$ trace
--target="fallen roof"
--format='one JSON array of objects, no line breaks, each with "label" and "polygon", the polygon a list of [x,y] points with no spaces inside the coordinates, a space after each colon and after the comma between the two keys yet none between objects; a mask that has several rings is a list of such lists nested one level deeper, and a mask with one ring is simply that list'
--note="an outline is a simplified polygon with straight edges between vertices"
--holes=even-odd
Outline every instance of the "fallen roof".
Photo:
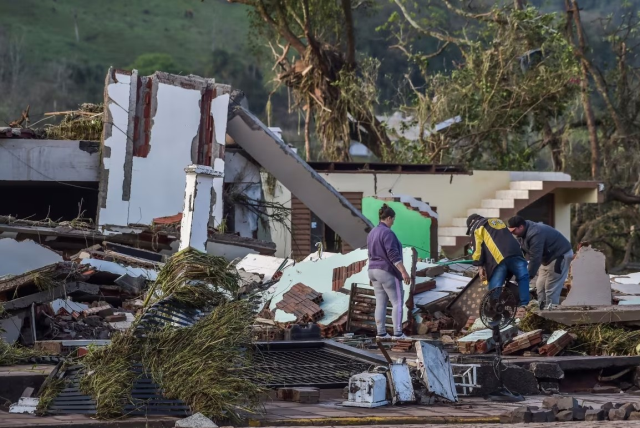
[{"label": "fallen roof", "polygon": [[415,174],[465,174],[472,175],[472,171],[469,171],[462,166],[456,165],[430,164],[407,164],[387,163],[365,162],[308,162],[309,166],[318,172],[351,173],[392,173]]},{"label": "fallen roof", "polygon": [[330,185],[285,143],[248,110],[236,104],[230,113],[227,129],[228,135],[252,157],[256,160],[324,222],[348,243],[352,248],[359,248],[365,246],[368,232],[374,226],[350,202]]}]

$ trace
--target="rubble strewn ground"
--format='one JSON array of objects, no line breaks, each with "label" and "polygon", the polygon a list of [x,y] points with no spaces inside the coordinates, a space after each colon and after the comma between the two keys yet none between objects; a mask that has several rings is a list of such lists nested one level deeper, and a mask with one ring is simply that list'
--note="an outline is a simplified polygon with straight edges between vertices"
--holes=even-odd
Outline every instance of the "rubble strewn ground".
[{"label": "rubble strewn ground", "polygon": [[[183,401],[194,412],[200,412],[218,422],[258,417],[263,411],[251,416],[243,409],[257,408],[259,402],[266,404],[260,383],[242,373],[251,367],[250,354],[247,351],[252,339],[265,342],[330,339],[377,354],[379,345],[394,357],[403,356],[415,383],[416,396],[421,387],[428,394],[430,382],[423,384],[416,364],[416,339],[423,345],[444,349],[453,355],[453,380],[458,398],[453,398],[464,405],[500,386],[495,376],[494,360],[481,358],[492,354],[497,346],[490,331],[472,315],[463,326],[447,313],[454,302],[451,298],[474,286],[475,274],[467,264],[450,264],[444,268],[415,260],[414,270],[431,285],[412,295],[408,289],[408,298],[421,303],[405,310],[405,323],[415,340],[378,345],[367,334],[371,333],[349,320],[360,319],[364,326],[369,318],[355,315],[368,312],[366,294],[355,305],[336,306],[335,293],[349,293],[346,284],[357,284],[367,262],[354,264],[351,260],[360,256],[330,255],[331,266],[349,266],[350,277],[342,278],[338,267],[329,269],[327,289],[309,286],[318,283],[318,277],[306,277],[304,263],[311,263],[309,275],[318,275],[322,260],[310,260],[292,267],[280,262],[279,270],[262,272],[258,266],[252,272],[238,271],[224,259],[186,250],[161,261],[139,258],[95,246],[71,257],[21,274],[0,278],[0,290],[5,290],[4,321],[17,319],[21,324],[13,346],[4,341],[9,338],[5,329],[0,361],[7,366],[59,355],[66,359],[38,393],[38,413],[45,415],[62,402],[56,401],[69,382],[62,374],[74,365],[80,367],[79,392],[94,397],[97,417],[112,418],[127,413],[132,386],[139,373],[133,368],[140,363],[151,380],[163,390],[165,398]],[[634,398],[587,406],[563,394],[571,390],[572,378],[556,361],[546,363],[545,360],[579,353],[636,355],[638,331],[631,327],[612,324],[566,326],[546,319],[533,303],[525,313],[519,312],[516,324],[502,329],[502,353],[509,357],[504,370],[505,386],[525,395],[549,396],[538,405],[525,403],[492,413],[497,423],[537,422],[562,420],[635,420],[637,411]],[[640,391],[640,376],[635,368],[599,372],[588,390],[593,393]],[[156,312],[167,299],[202,314],[183,325],[189,316]],[[301,406],[328,402],[329,396],[320,392],[312,402],[297,400]],[[426,409],[436,409],[448,400],[420,398],[426,404]],[[266,419],[277,417],[282,408],[266,405]],[[534,363],[514,366],[518,358],[537,357]],[[331,322],[318,327],[314,324],[331,314]],[[282,296],[277,304],[269,306],[272,296]],[[472,369],[473,378],[456,377]],[[476,386],[465,390],[459,385],[470,382]],[[425,404],[410,406],[418,413]],[[474,417],[471,407],[464,417]],[[426,366],[433,371],[431,356]],[[65,289],[64,296],[55,290]],[[339,291],[334,283],[340,279]]]}]

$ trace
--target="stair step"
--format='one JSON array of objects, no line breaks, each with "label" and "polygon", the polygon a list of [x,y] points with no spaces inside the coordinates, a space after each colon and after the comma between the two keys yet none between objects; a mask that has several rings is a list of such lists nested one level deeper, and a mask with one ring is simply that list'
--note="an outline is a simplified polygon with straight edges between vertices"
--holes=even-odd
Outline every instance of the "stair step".
[{"label": "stair step", "polygon": [[438,230],[438,236],[454,236],[452,237],[461,236],[466,236],[466,232],[467,228],[466,226],[462,227],[457,227],[453,226],[455,227],[439,227]]},{"label": "stair step", "polygon": [[568,174],[560,172],[541,171],[524,171],[520,172],[510,172],[511,181],[540,181],[538,180],[547,181],[571,181],[571,176]]},{"label": "stair step", "polygon": [[453,218],[452,222],[452,226],[455,227],[467,227],[466,222],[467,219],[465,218]]},{"label": "stair step", "polygon": [[481,208],[514,208],[514,199],[486,199],[481,201]]},{"label": "stair step", "polygon": [[496,218],[500,217],[500,209],[498,208],[472,208],[467,211],[467,215],[469,216],[473,214],[477,214],[486,218]]},{"label": "stair step", "polygon": [[497,190],[496,193],[496,199],[529,199],[529,190]]},{"label": "stair step", "polygon": [[438,235],[438,243],[441,247],[452,246],[456,246],[457,241],[456,237],[452,236],[444,236]]},{"label": "stair step", "polygon": [[515,190],[543,190],[544,181],[512,181],[510,184],[510,189]]}]

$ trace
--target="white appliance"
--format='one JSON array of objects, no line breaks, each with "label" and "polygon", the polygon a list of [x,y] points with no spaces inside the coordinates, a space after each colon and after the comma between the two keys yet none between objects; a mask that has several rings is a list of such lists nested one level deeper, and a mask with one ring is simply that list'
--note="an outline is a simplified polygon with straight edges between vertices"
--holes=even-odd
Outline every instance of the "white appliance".
[{"label": "white appliance", "polygon": [[386,378],[384,374],[376,373],[361,373],[351,377],[349,381],[349,387],[348,400],[341,403],[345,406],[372,408],[386,405],[390,403],[386,399]]}]

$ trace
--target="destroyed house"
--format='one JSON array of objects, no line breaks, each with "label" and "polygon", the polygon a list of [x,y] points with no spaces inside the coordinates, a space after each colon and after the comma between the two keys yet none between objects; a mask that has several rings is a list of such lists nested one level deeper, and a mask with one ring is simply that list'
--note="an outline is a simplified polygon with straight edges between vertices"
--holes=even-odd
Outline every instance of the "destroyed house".
[{"label": "destroyed house", "polygon": [[[529,171],[523,172],[469,170],[453,165],[411,165],[393,164],[309,162],[310,166],[328,183],[360,210],[369,221],[376,224],[379,207],[386,201],[396,212],[396,221],[393,228],[403,244],[415,247],[421,258],[438,258],[438,247],[449,257],[459,256],[469,241],[466,231],[466,217],[474,213],[489,217],[507,218],[518,214],[530,220],[554,226],[570,240],[570,206],[575,203],[597,203],[602,201],[602,184],[591,181],[575,181],[566,173]],[[291,231],[279,231],[276,235],[277,255],[282,256],[292,253],[296,257],[303,257],[316,249],[316,244],[323,241],[326,251],[345,252],[351,247],[342,244],[338,233],[322,223],[312,209],[287,192],[285,186],[275,186],[280,190],[273,199],[291,208]]]},{"label": "destroyed house", "polygon": [[[109,69],[105,85],[104,113],[90,116],[103,122],[102,141],[50,139],[28,130],[5,128],[0,129],[1,168],[0,184],[4,198],[0,222],[0,237],[29,238],[58,250],[73,252],[107,240],[163,253],[174,253],[179,247],[179,231],[185,207],[193,209],[193,204],[204,204],[209,215],[200,221],[206,224],[206,251],[232,260],[250,254],[274,255],[279,228],[287,230],[288,212],[284,206],[269,202],[269,195],[276,181],[311,208],[353,248],[365,245],[367,232],[372,225],[349,200],[335,190],[289,146],[282,141],[277,131],[269,129],[243,105],[243,94],[215,81],[195,76],[180,76],[159,72],[149,76],[140,76],[137,72]],[[186,168],[194,165],[193,173],[206,170],[213,180],[207,195],[193,195],[185,201]]]}]

